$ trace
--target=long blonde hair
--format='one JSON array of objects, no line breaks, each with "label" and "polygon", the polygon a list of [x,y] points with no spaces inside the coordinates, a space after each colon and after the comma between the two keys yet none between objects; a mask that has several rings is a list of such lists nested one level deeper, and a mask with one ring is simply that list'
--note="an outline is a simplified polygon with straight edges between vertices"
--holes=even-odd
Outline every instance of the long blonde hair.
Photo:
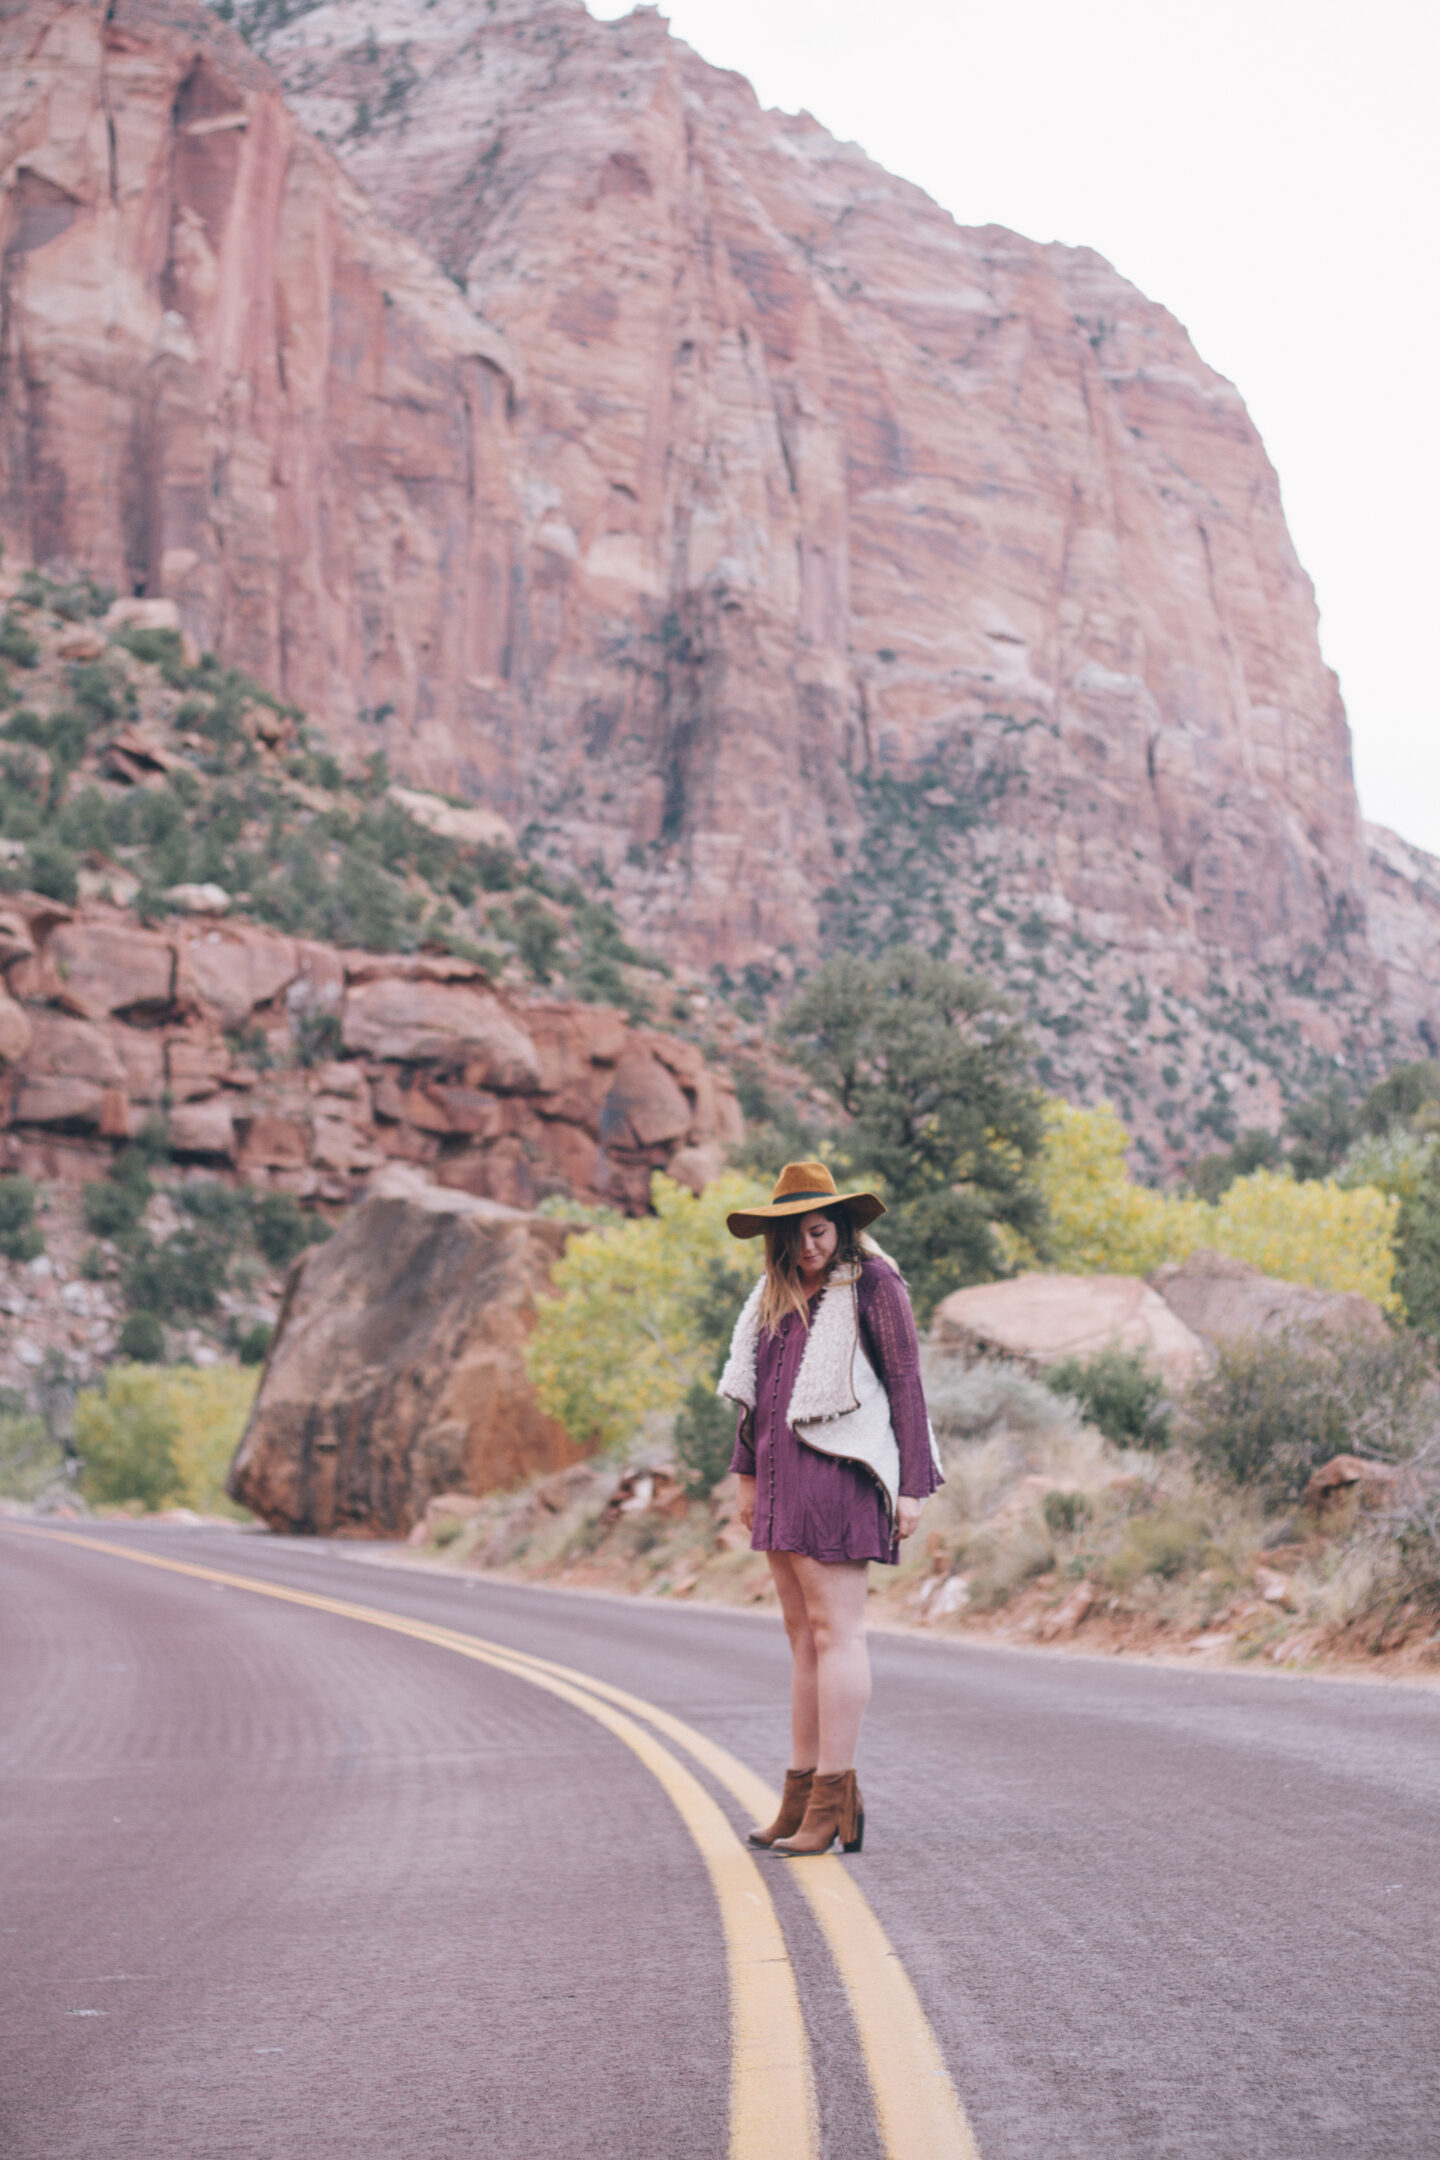
[{"label": "long blonde hair", "polygon": [[807,1213],[824,1213],[837,1227],[837,1243],[826,1276],[839,1264],[858,1262],[865,1253],[875,1249],[863,1230],[857,1229],[850,1209],[842,1203],[775,1219],[764,1230],[765,1271],[758,1316],[762,1333],[776,1334],[787,1312],[798,1312],[804,1325],[808,1327],[809,1308],[799,1265],[800,1227]]}]

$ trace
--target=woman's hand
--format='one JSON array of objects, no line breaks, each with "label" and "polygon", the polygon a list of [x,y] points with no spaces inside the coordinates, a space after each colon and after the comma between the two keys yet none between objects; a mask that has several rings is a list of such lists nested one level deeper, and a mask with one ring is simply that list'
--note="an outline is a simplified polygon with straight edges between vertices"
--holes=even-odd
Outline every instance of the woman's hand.
[{"label": "woman's hand", "polygon": [[737,1512],[740,1523],[747,1531],[753,1529],[755,1515],[757,1482],[755,1477],[738,1474],[737,1479]]},{"label": "woman's hand", "polygon": [[925,1502],[922,1498],[902,1496],[897,1501],[897,1528],[899,1539],[904,1540],[913,1535],[918,1526]]}]

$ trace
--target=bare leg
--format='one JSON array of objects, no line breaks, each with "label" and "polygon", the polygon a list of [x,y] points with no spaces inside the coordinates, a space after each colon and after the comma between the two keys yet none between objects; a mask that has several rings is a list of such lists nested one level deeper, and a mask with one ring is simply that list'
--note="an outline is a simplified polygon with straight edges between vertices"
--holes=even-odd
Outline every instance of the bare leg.
[{"label": "bare leg", "polygon": [[811,1770],[816,1766],[819,1743],[819,1716],[816,1677],[816,1648],[811,1629],[806,1600],[796,1575],[797,1555],[773,1551],[767,1554],[792,1652],[792,1769]]},{"label": "bare leg", "polygon": [[[771,1555],[772,1569],[777,1560],[787,1559],[804,1604],[815,1674],[814,1687],[818,1710],[818,1750],[813,1758],[819,1775],[833,1775],[853,1768],[860,1727],[870,1694],[870,1673],[865,1631],[865,1606],[868,1572],[867,1562],[822,1563],[805,1555]],[[786,1623],[793,1646],[796,1639],[787,1610]]]}]

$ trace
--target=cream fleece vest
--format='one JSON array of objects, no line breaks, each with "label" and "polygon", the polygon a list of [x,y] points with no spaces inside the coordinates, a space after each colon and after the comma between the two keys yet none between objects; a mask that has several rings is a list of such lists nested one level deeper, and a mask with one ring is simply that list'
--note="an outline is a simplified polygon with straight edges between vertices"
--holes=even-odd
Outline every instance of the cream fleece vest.
[{"label": "cream fleece vest", "polygon": [[[813,1315],[789,1404],[788,1422],[804,1443],[822,1452],[860,1463],[871,1472],[883,1490],[893,1520],[900,1482],[900,1462],[885,1387],[867,1357],[861,1337],[858,1301],[859,1265],[852,1264],[835,1269]],[[756,1406],[762,1279],[756,1284],[738,1318],[717,1393],[753,1411]],[[939,1460],[932,1431],[931,1452]]]}]

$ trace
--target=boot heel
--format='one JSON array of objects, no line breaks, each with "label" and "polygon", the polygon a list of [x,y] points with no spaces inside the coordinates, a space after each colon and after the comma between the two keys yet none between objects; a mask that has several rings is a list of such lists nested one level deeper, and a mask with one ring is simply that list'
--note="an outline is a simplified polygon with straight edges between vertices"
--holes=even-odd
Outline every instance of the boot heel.
[{"label": "boot heel", "polygon": [[859,1853],[863,1847],[865,1820],[864,1810],[860,1809],[858,1816],[854,1838],[847,1841],[842,1841],[842,1850],[847,1853]]}]

